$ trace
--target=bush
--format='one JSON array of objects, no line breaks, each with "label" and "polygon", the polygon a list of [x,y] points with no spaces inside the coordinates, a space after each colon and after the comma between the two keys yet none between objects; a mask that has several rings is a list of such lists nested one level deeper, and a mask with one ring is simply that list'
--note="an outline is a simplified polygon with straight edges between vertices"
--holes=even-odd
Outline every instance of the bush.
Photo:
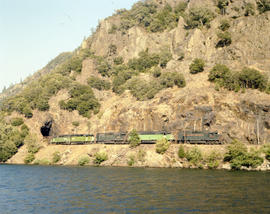
[{"label": "bush", "polygon": [[185,20],[187,25],[186,27],[187,29],[200,27],[205,26],[205,25],[209,27],[210,25],[210,23],[215,17],[214,13],[210,10],[206,8],[192,8],[189,10],[189,14],[185,17]]},{"label": "bush", "polygon": [[24,122],[22,118],[12,118],[11,121],[11,125],[14,126],[21,126]]},{"label": "bush", "polygon": [[78,161],[78,165],[83,166],[89,163],[90,161],[90,160],[88,156],[83,156],[85,157],[81,157]]},{"label": "bush", "polygon": [[51,164],[49,160],[45,159],[40,159],[42,160],[35,160],[33,164],[38,165],[50,165]]},{"label": "bush", "polygon": [[270,10],[270,0],[258,0],[256,1],[258,9],[260,13],[263,13]]},{"label": "bush", "polygon": [[130,69],[136,70],[140,72],[143,72],[155,66],[159,65],[160,61],[160,56],[157,54],[149,54],[147,50],[139,53],[139,58],[136,58],[129,60],[128,65]]},{"label": "bush", "polygon": [[117,52],[117,46],[113,44],[111,44],[108,48],[108,56],[111,56],[116,54]]},{"label": "bush", "polygon": [[129,166],[133,166],[135,162],[135,158],[133,154],[131,157],[130,155],[128,162],[127,162]]},{"label": "bush", "polygon": [[70,98],[67,102],[63,101],[60,101],[59,104],[60,108],[69,111],[78,110],[79,114],[83,116],[88,118],[91,116],[91,112],[98,112],[100,107],[100,105],[97,99],[96,99],[91,87],[85,85],[75,84],[71,89],[69,92],[70,96]]},{"label": "bush", "polygon": [[219,28],[220,30],[225,31],[229,29],[230,28],[230,24],[228,20],[224,19],[222,20],[221,20]]},{"label": "bush", "polygon": [[138,134],[136,130],[133,129],[129,134],[129,136],[128,140],[131,148],[133,148],[139,146],[141,143],[141,141]]},{"label": "bush", "polygon": [[185,151],[183,145],[181,145],[179,146],[178,155],[179,158],[184,158],[185,156]]},{"label": "bush", "polygon": [[245,4],[245,11],[244,15],[246,16],[250,16],[251,14],[251,16],[255,14],[255,8],[254,4],[253,4],[249,2],[250,3]]},{"label": "bush", "polygon": [[159,67],[155,67],[152,74],[153,74],[153,77],[157,78],[161,76],[161,69]]},{"label": "bush", "polygon": [[153,32],[162,32],[168,28],[171,29],[175,28],[177,25],[178,18],[176,14],[173,12],[171,6],[168,4],[164,6],[164,8],[154,15],[151,23],[149,27],[150,31]]},{"label": "bush", "polygon": [[219,39],[218,43],[216,45],[217,49],[219,47],[223,47],[228,46],[232,43],[231,34],[227,31],[223,32],[218,32],[217,35]]},{"label": "bush", "polygon": [[175,85],[179,87],[185,87],[186,83],[184,77],[181,73],[175,72],[164,72],[160,77],[160,83],[163,88],[173,87]]},{"label": "bush", "polygon": [[254,151],[248,152],[247,147],[242,143],[235,140],[232,144],[227,147],[227,151],[224,157],[224,161],[227,162],[229,162],[233,170],[234,169],[241,169],[242,166],[255,168],[263,163],[263,157],[262,159],[257,151]]},{"label": "bush", "polygon": [[37,142],[37,139],[35,135],[28,135],[25,139],[25,141],[24,141],[27,146],[28,153],[30,153],[34,154],[38,152],[41,147]]},{"label": "bush", "polygon": [[264,144],[263,151],[265,155],[265,157],[269,162],[270,160],[270,144],[266,144],[265,146]]},{"label": "bush", "polygon": [[181,2],[179,3],[175,6],[174,11],[177,17],[182,16],[184,16],[184,13],[186,9],[188,4],[186,3],[188,2]]},{"label": "bush", "polygon": [[201,162],[203,159],[201,152],[197,147],[195,147],[190,150],[186,152],[186,157],[189,162],[196,165],[200,163],[198,162]]},{"label": "bush", "polygon": [[203,72],[204,70],[205,63],[204,60],[196,58],[196,60],[195,58],[191,64],[190,63],[189,69],[191,74],[196,74],[200,72]]},{"label": "bush", "polygon": [[206,159],[207,164],[208,168],[213,169],[219,168],[218,167],[220,163],[221,154],[220,156],[220,154],[214,151],[212,151]]},{"label": "bush", "polygon": [[168,62],[172,59],[172,55],[170,51],[165,49],[166,50],[162,50],[159,55],[160,57],[159,63],[161,68],[166,68]]},{"label": "bush", "polygon": [[144,101],[142,100],[152,99],[161,89],[160,85],[159,84],[157,80],[150,82],[148,82],[143,79],[139,78],[132,78],[128,83],[128,85],[127,86],[133,96],[137,98],[137,100]]},{"label": "bush", "polygon": [[53,155],[52,159],[52,163],[54,163],[54,164],[59,162],[61,160],[61,156],[60,152],[54,152]]},{"label": "bush", "polygon": [[266,89],[267,85],[267,77],[261,74],[258,70],[247,68],[243,68],[241,72],[239,74],[239,82],[242,88],[246,88],[259,89],[262,91]]},{"label": "bush", "polygon": [[170,142],[165,138],[163,138],[159,140],[156,142],[156,152],[160,154],[164,154],[168,149],[170,145]]},{"label": "bush", "polygon": [[95,155],[94,164],[100,165],[101,163],[107,160],[108,160],[108,156],[107,153],[103,152],[97,152]]},{"label": "bush", "polygon": [[114,64],[116,65],[120,65],[124,63],[123,57],[117,57],[115,58],[114,59]]},{"label": "bush", "polygon": [[28,164],[34,161],[35,157],[33,153],[28,153],[25,158],[24,161],[25,164]]},{"label": "bush", "polygon": [[145,161],[146,151],[140,149],[137,154],[137,157],[138,161],[143,162]]},{"label": "bush", "polygon": [[99,90],[109,90],[111,86],[110,82],[109,82],[105,80],[103,80],[97,77],[92,76],[92,78],[91,76],[88,80],[88,84],[93,88],[95,88]]},{"label": "bush", "polygon": [[226,12],[226,8],[229,4],[229,0],[218,0],[217,5],[217,6],[220,10],[220,11],[223,16]]}]

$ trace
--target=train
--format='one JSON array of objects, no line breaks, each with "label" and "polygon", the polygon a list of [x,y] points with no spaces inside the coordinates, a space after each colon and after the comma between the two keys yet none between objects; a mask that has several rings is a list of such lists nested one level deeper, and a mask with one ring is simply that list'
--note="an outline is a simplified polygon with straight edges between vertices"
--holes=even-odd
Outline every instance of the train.
[{"label": "train", "polygon": [[[218,132],[202,131],[180,131],[175,135],[169,132],[164,131],[160,131],[154,132],[137,132],[142,144],[155,144],[159,140],[165,138],[170,142],[179,144],[183,143],[194,144],[221,144],[220,135]],[[93,134],[84,134],[64,135],[56,136],[52,138],[50,142],[51,144],[72,145],[99,144],[129,144],[130,137],[128,132],[120,132],[116,133],[112,132],[106,133],[97,133],[95,137]]]}]

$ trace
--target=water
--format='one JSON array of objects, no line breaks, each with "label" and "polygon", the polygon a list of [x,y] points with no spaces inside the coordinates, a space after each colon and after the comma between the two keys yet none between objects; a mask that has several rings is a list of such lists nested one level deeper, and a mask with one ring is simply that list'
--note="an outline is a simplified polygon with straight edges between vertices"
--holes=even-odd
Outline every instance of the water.
[{"label": "water", "polygon": [[6,214],[17,213],[21,214],[28,213],[61,213],[65,214],[74,213],[184,213],[245,213],[270,213],[270,173],[264,172],[237,172],[179,169],[148,169],[124,168],[67,167],[27,166],[5,165],[0,165],[0,214]]}]

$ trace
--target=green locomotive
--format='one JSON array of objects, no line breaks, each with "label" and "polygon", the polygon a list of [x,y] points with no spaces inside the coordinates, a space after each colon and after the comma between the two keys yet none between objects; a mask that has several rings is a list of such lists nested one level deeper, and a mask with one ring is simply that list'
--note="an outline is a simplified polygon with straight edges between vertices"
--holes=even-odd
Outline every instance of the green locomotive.
[{"label": "green locomotive", "polygon": [[77,134],[75,135],[62,135],[54,137],[51,141],[51,144],[56,144],[69,145],[76,144],[74,145],[81,144],[93,144],[95,142],[95,138],[94,135],[90,134]]}]

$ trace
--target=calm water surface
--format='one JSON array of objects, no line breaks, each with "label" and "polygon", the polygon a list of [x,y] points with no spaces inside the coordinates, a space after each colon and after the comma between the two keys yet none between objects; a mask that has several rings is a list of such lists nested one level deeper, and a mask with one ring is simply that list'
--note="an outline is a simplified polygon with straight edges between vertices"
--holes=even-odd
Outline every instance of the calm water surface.
[{"label": "calm water surface", "polygon": [[30,166],[0,165],[0,214],[27,213],[35,213],[39,214],[48,213],[62,213],[66,214],[73,213],[227,213],[270,213],[270,173],[264,172],[236,172],[178,169],[148,169],[126,168],[63,167]]}]

